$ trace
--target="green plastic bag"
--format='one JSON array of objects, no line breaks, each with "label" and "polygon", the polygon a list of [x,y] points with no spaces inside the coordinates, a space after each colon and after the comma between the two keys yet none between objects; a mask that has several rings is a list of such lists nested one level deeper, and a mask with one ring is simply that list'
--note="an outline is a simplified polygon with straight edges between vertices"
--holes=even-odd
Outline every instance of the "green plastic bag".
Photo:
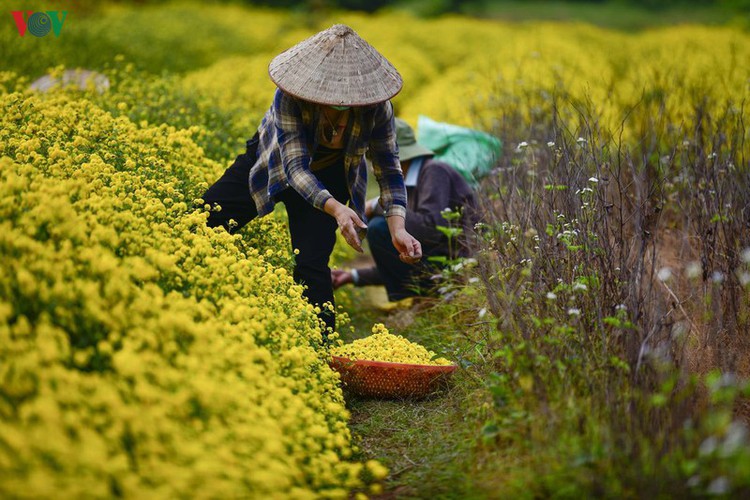
[{"label": "green plastic bag", "polygon": [[499,158],[502,151],[502,142],[498,138],[483,132],[451,124],[435,121],[421,114],[418,119],[418,139],[419,143],[435,152],[435,159],[443,161],[454,167],[475,188],[480,179],[491,171]]}]

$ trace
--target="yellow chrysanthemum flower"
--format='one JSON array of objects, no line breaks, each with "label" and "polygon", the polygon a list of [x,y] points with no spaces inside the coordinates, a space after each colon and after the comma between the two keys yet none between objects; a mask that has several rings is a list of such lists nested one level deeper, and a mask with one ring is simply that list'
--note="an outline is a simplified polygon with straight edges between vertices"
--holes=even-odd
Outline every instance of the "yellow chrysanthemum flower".
[{"label": "yellow chrysanthemum flower", "polygon": [[445,366],[453,364],[448,360],[443,358],[435,358],[436,354],[428,350],[419,344],[410,341],[402,336],[391,334],[383,324],[379,323],[373,326],[371,336],[332,348],[331,355],[354,360],[364,360],[424,365]]}]

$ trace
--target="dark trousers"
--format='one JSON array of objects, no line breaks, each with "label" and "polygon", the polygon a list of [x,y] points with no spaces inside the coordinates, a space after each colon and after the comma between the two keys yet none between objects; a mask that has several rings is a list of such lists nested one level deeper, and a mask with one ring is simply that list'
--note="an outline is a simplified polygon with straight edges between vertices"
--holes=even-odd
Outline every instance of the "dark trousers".
[{"label": "dark trousers", "polygon": [[[293,189],[289,187],[277,195],[276,201],[283,202],[287,209],[292,246],[300,252],[295,256],[294,281],[306,285],[304,295],[310,303],[321,307],[328,302],[334,305],[334,300],[329,261],[336,239],[335,232],[338,226],[334,218],[312,206]],[[208,189],[203,198],[206,204],[221,206],[221,211],[210,213],[207,224],[212,227],[223,226],[230,232],[236,232],[259,214],[250,195],[248,182],[249,172],[256,159],[257,136],[248,141],[248,152],[239,156],[218,181]],[[343,161],[313,173],[339,202],[346,204],[349,198],[344,169]],[[330,330],[335,329],[335,313],[324,309],[319,316]],[[230,227],[229,219],[235,220],[236,224]]]},{"label": "dark trousers", "polygon": [[438,267],[422,261],[414,265],[404,263],[399,258],[399,253],[392,243],[390,232],[385,218],[380,215],[369,220],[367,236],[369,247],[378,270],[382,278],[390,301],[395,301],[423,294],[433,287],[429,277],[435,272],[439,272]]},{"label": "dark trousers", "polygon": [[[208,188],[202,197],[204,203],[213,206],[217,204],[221,206],[221,211],[211,211],[208,218],[208,225],[212,227],[223,226],[231,233],[240,229],[259,214],[249,192],[249,172],[256,160],[258,141],[258,133],[248,141],[246,153],[239,155],[218,181]],[[230,219],[234,220],[236,224],[230,224]]]}]

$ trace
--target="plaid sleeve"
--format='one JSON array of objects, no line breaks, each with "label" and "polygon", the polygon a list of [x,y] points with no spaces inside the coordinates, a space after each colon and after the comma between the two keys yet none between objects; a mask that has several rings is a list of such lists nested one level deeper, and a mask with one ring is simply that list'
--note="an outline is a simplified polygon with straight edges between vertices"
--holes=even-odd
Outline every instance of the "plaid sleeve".
[{"label": "plaid sleeve", "polygon": [[322,211],[327,200],[333,196],[310,171],[311,158],[307,148],[306,130],[299,105],[293,97],[283,92],[279,91],[274,102],[276,131],[279,148],[284,171],[290,186],[302,196],[309,203]]},{"label": "plaid sleeve", "polygon": [[386,217],[397,215],[406,218],[406,191],[402,172],[398,158],[398,148],[396,140],[395,124],[392,104],[388,101],[377,108],[374,120],[374,128],[372,132],[369,147],[371,154],[372,164],[374,173],[380,187],[380,202]]}]

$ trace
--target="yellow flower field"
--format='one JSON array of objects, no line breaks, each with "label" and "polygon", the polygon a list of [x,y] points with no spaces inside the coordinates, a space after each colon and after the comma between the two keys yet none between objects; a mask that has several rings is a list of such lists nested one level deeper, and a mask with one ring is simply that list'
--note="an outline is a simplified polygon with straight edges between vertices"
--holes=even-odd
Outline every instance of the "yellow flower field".
[{"label": "yellow flower field", "polygon": [[[515,25],[453,17],[419,21],[404,14],[340,14],[311,26],[293,14],[229,6],[170,5],[150,8],[117,7],[78,21],[70,36],[47,40],[39,54],[50,66],[77,65],[73,53],[99,57],[97,42],[108,48],[132,46],[130,54],[107,53],[104,71],[113,81],[108,93],[59,89],[44,95],[27,90],[29,82],[40,75],[22,71],[34,48],[3,26],[0,54],[10,70],[0,73],[0,496],[18,498],[183,498],[345,498],[386,474],[380,463],[357,461],[337,374],[330,369],[315,314],[291,278],[292,255],[282,215],[255,221],[237,235],[207,228],[198,197],[241,150],[269,103],[273,88],[265,70],[273,55],[334,22],[348,23],[392,61],[405,78],[404,91],[394,99],[398,114],[415,125],[418,116],[491,130],[508,115],[521,115],[529,127],[550,109],[556,95],[566,106],[561,112],[573,129],[580,127],[580,106],[595,114],[606,136],[635,140],[641,126],[662,126],[669,141],[680,136],[667,124],[681,124],[699,102],[720,113],[746,114],[750,109],[750,36],[734,29],[685,26],[627,35],[576,24],[531,23]],[[151,60],[179,60],[171,73],[156,75],[139,66],[138,51]],[[193,35],[196,18],[222,29]],[[234,17],[257,21],[253,24],[226,22]],[[135,43],[130,32],[146,34]],[[652,111],[664,119],[649,122]]]},{"label": "yellow flower field", "polygon": [[[694,111],[694,105],[704,102],[713,110],[747,114],[750,91],[750,66],[740,62],[750,60],[750,36],[736,29],[684,26],[631,34],[609,31],[586,25],[543,23],[509,24],[452,17],[422,21],[403,14],[372,16],[345,14],[330,20],[349,24],[390,59],[404,76],[404,89],[394,100],[398,114],[415,126],[420,113],[437,120],[492,130],[507,114],[520,113],[530,123],[549,111],[556,96],[568,107],[560,110],[574,129],[580,125],[581,116],[592,113],[599,118],[598,128],[617,136],[622,129],[626,139],[634,137],[642,125],[636,117],[661,112],[659,123],[683,123]],[[228,110],[244,109],[243,115],[257,120],[267,104],[263,98],[274,89],[264,70],[275,53],[313,33],[314,29],[284,37],[276,50],[263,54],[233,55],[185,76],[184,83]]]},{"label": "yellow flower field", "polygon": [[352,451],[343,402],[336,377],[328,367],[314,313],[285,269],[268,263],[288,249],[281,230],[261,221],[263,242],[256,245],[205,227],[205,213],[192,211],[192,197],[213,165],[185,133],[166,126],[142,127],[104,112],[83,98],[60,95],[44,98],[15,92],[0,95],[3,137],[0,165],[0,252],[3,256],[0,283],[0,358],[0,415],[0,473],[3,496],[38,498],[124,495],[132,498],[190,496],[197,489],[213,496],[276,495],[345,497],[348,490],[359,485],[361,465],[346,462]]}]

